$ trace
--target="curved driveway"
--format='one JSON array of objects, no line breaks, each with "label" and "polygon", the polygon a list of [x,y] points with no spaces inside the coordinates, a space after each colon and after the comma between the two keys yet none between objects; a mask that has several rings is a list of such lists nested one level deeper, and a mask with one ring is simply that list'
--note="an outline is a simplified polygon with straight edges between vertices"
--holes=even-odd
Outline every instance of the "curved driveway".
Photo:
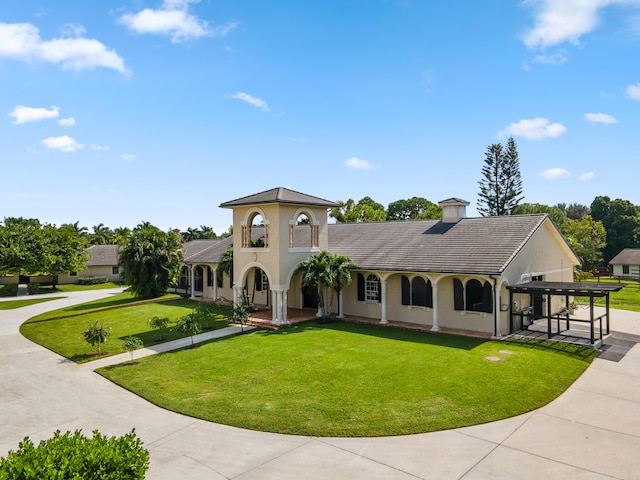
[{"label": "curved driveway", "polygon": [[[28,318],[42,312],[116,293],[112,291],[88,291],[66,294],[67,298],[13,310],[0,311],[0,455],[6,455],[26,435],[35,441],[52,436],[53,432],[80,429],[87,433],[95,429],[109,435],[121,435],[135,428],[152,455],[148,479],[350,479],[439,479],[535,479],[548,478],[587,479],[640,479],[640,346],[633,347],[619,363],[598,359],[561,397],[540,410],[500,422],[448,431],[408,436],[360,439],[289,436],[249,431],[206,422],[163,410],[114,385],[85,366],[75,364],[25,339],[18,332],[19,325]],[[640,335],[640,315],[615,310],[612,321],[613,329]]]}]

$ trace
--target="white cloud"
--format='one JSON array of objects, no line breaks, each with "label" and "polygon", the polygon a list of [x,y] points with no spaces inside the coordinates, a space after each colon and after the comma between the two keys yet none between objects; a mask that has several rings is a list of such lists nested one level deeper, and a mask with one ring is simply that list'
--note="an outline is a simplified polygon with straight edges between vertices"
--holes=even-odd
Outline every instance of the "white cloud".
[{"label": "white cloud", "polygon": [[498,136],[503,137],[508,135],[519,136],[531,140],[539,140],[547,138],[557,138],[566,132],[567,128],[558,123],[551,123],[548,119],[537,117],[539,118],[527,119],[523,119],[516,123],[512,123],[508,125],[502,130],[498,132]]},{"label": "white cloud", "polygon": [[579,45],[580,37],[590,32],[598,27],[600,21],[599,14],[602,8],[613,5],[640,5],[639,0],[526,0],[521,4],[533,6],[535,19],[534,26],[522,35],[523,42],[529,48],[542,48],[567,42]]},{"label": "white cloud", "polygon": [[543,171],[539,174],[546,179],[552,180],[561,179],[566,179],[571,177],[571,173],[565,169],[561,168],[554,168]]},{"label": "white cloud", "polygon": [[563,50],[560,50],[552,54],[544,54],[538,55],[531,60],[531,63],[538,64],[545,64],[554,66],[558,66],[564,63],[568,60],[567,52]]},{"label": "white cloud", "polygon": [[59,107],[53,106],[48,109],[44,108],[35,108],[18,105],[7,115],[14,117],[14,124],[20,124],[52,118],[57,118],[59,115]]},{"label": "white cloud", "polygon": [[93,150],[100,151],[104,152],[109,150],[109,147],[107,146],[101,146],[93,144],[90,145]]},{"label": "white cloud", "polygon": [[585,182],[592,181],[596,179],[596,176],[594,172],[587,172],[580,175],[579,180]]},{"label": "white cloud", "polygon": [[188,12],[191,3],[199,3],[199,0],[165,0],[158,9],[146,8],[134,14],[125,14],[120,17],[119,21],[133,31],[143,34],[157,34],[170,36],[173,43],[177,43],[207,36],[214,36],[223,37],[238,26],[238,22],[232,22],[222,26],[211,28],[207,22]]},{"label": "white cloud", "polygon": [[47,147],[51,149],[58,150],[62,152],[74,152],[83,148],[84,148],[84,145],[79,144],[76,140],[70,137],[65,135],[66,136],[54,137],[50,137],[43,139],[41,143]]},{"label": "white cloud", "polygon": [[358,170],[371,170],[375,166],[365,160],[355,157],[351,157],[344,163],[347,167]]},{"label": "white cloud", "polygon": [[72,117],[67,117],[69,118],[60,119],[58,120],[58,124],[62,126],[71,126],[75,125],[76,122],[74,118]]},{"label": "white cloud", "polygon": [[269,108],[266,102],[258,98],[243,92],[239,92],[228,97],[235,99],[239,99],[264,111],[269,111]]},{"label": "white cloud", "polygon": [[626,93],[628,97],[634,100],[640,100],[640,83],[638,83],[634,85],[629,85],[626,90]]},{"label": "white cloud", "polygon": [[612,124],[619,123],[617,119],[611,115],[602,113],[585,113],[585,119],[589,121],[595,123],[607,124]]},{"label": "white cloud", "polygon": [[[69,69],[77,71],[99,67],[110,68],[124,74],[128,73],[123,60],[114,50],[110,50],[102,43],[94,39],[64,36],[50,40],[41,40],[38,28],[28,23],[18,23],[12,24],[0,23],[0,58],[4,57],[27,62],[36,61],[43,61],[61,65],[64,70]],[[76,25],[72,33],[76,35],[83,31]]]},{"label": "white cloud", "polygon": [[121,156],[122,160],[127,161],[132,161],[136,159],[136,155],[128,153],[123,153]]}]

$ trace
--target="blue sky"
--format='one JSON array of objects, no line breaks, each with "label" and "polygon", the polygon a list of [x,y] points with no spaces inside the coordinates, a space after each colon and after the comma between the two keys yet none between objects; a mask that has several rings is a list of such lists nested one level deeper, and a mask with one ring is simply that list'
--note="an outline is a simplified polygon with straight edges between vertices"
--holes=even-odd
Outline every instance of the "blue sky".
[{"label": "blue sky", "polygon": [[384,205],[417,195],[435,202],[454,196],[471,201],[468,213],[474,217],[486,147],[514,136],[518,146],[525,202],[553,205],[559,202],[589,204],[599,194],[640,203],[638,143],[640,120],[640,0],[544,0],[468,2],[437,0],[273,0],[103,0],[99,2],[23,0],[5,4],[0,14],[0,165],[2,176],[0,217],[23,216],[54,224],[77,222],[88,227],[101,223],[113,228],[148,221],[164,229],[209,226],[221,234],[232,222],[230,211],[217,208],[221,202],[280,186],[332,200],[359,199],[367,195]]}]

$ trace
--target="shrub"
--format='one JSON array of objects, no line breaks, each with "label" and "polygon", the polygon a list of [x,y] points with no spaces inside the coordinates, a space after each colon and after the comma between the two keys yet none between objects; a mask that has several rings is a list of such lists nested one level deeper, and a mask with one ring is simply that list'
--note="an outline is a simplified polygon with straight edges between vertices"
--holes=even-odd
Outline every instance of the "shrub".
[{"label": "shrub", "polygon": [[[168,328],[171,322],[168,317],[163,317],[155,316],[148,320],[150,325],[154,330],[159,331]],[[161,336],[162,337],[157,337],[157,340],[162,340],[165,338]]]},{"label": "shrub", "polygon": [[201,327],[200,322],[198,316],[195,311],[180,318],[177,323],[176,327],[179,331],[183,331],[190,335],[191,339],[191,345],[194,346],[194,341],[193,336],[197,334],[201,331]]},{"label": "shrub", "polygon": [[87,327],[87,328],[83,333],[84,338],[92,347],[97,345],[98,349],[98,355],[101,355],[101,345],[106,342],[108,337],[110,334],[110,329],[106,329],[102,324],[100,325],[96,322]]},{"label": "shrub", "polygon": [[131,354],[131,358],[133,361],[133,352],[138,349],[142,348],[144,345],[141,339],[135,336],[129,336],[125,338],[124,337],[123,346],[124,349]]},{"label": "shrub", "polygon": [[102,284],[107,283],[108,279],[106,276],[95,276],[93,277],[79,277],[77,283],[79,285],[91,285]]},{"label": "shrub", "polygon": [[4,285],[0,286],[0,296],[16,296],[19,288],[18,284],[6,284],[8,285]]},{"label": "shrub", "polygon": [[17,451],[10,451],[6,458],[0,458],[0,478],[8,480],[70,479],[79,478],[86,480],[135,480],[144,479],[149,466],[149,454],[133,429],[131,432],[120,437],[107,437],[94,430],[92,439],[82,435],[80,430],[63,434],[56,430],[52,438],[41,441],[37,448],[27,436],[20,444]]},{"label": "shrub", "polygon": [[39,293],[40,285],[38,282],[31,282],[27,284],[27,290],[30,296],[31,295],[37,294]]}]

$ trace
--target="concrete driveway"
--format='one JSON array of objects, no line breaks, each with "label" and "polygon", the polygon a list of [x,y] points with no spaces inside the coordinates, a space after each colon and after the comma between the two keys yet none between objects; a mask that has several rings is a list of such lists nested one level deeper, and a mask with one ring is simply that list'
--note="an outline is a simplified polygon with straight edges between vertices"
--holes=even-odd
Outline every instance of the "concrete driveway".
[{"label": "concrete driveway", "polygon": [[[26,435],[35,441],[52,436],[52,432],[80,429],[87,433],[95,429],[110,435],[121,435],[135,428],[152,455],[148,479],[350,479],[466,479],[636,479],[640,478],[640,347],[632,347],[619,362],[598,359],[562,396],[540,410],[499,422],[455,430],[408,436],[358,439],[346,438],[318,438],[270,434],[239,429],[190,418],[163,410],[110,383],[84,365],[77,365],[23,338],[18,332],[19,325],[28,318],[44,311],[117,293],[113,290],[65,294],[68,298],[0,313],[0,455],[6,455]],[[613,311],[612,329],[640,335],[640,314]]]}]

